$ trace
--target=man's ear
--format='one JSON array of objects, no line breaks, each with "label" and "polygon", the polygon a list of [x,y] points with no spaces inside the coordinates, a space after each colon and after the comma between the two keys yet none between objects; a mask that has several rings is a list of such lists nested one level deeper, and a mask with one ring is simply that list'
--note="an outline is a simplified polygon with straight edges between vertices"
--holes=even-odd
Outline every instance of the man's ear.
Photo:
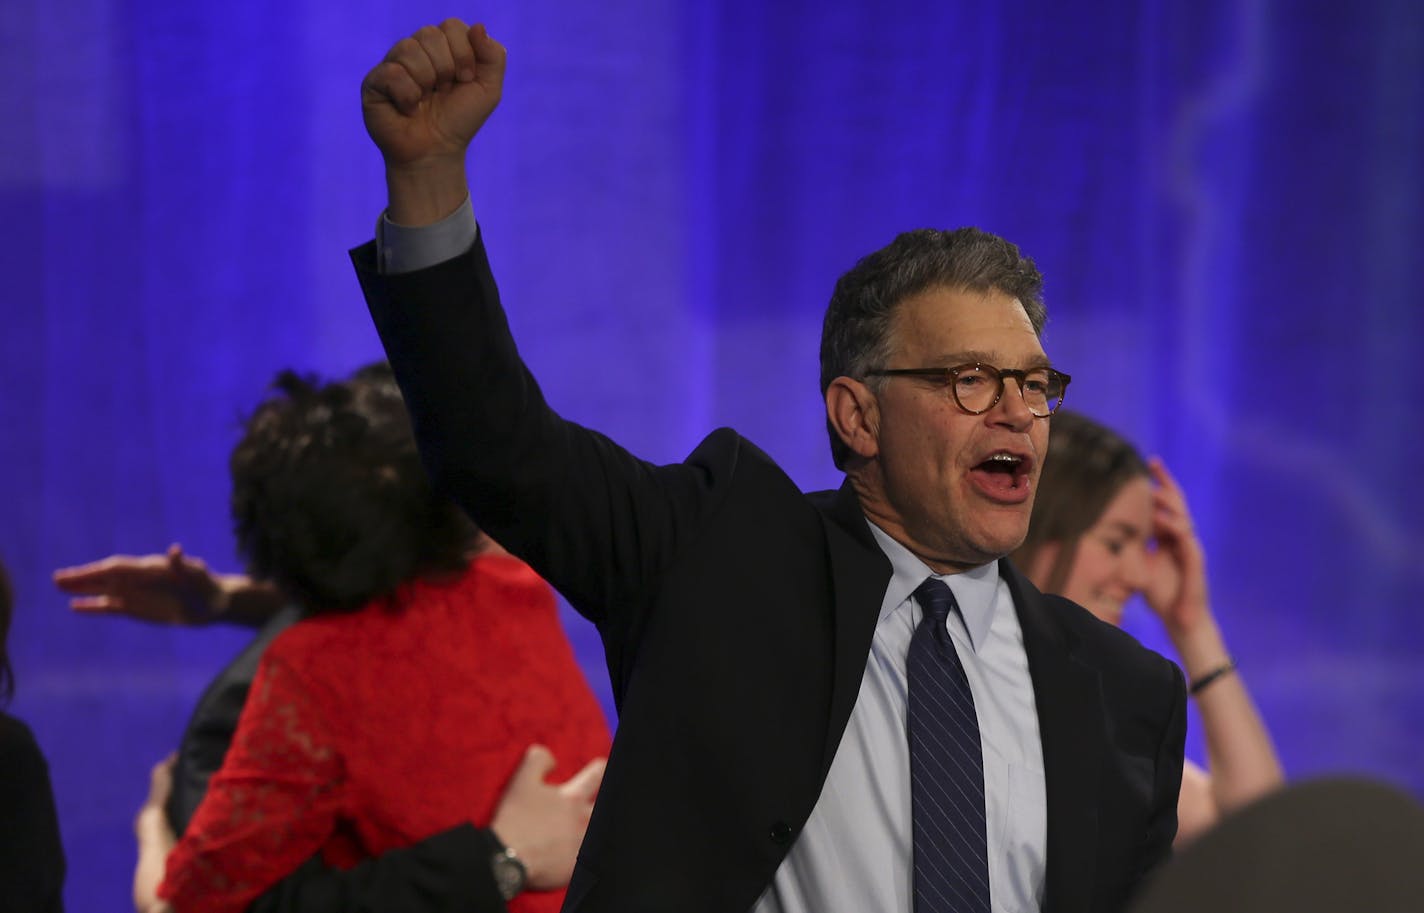
[{"label": "man's ear", "polygon": [[879,454],[879,424],[878,401],[874,393],[862,382],[842,375],[833,380],[828,387],[825,396],[827,413],[830,424],[849,449],[862,459],[871,459]]}]

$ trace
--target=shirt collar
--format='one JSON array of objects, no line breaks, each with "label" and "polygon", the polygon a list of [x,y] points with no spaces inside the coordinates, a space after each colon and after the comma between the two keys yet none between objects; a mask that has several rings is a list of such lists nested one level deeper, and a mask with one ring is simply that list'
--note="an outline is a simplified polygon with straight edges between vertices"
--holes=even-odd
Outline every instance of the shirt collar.
[{"label": "shirt collar", "polygon": [[867,519],[867,523],[877,543],[892,565],[892,575],[882,602],[879,618],[882,622],[909,600],[913,593],[927,577],[937,577],[949,586],[958,603],[972,647],[976,652],[987,638],[992,624],[999,578],[998,560],[951,576],[937,574],[907,548]]}]

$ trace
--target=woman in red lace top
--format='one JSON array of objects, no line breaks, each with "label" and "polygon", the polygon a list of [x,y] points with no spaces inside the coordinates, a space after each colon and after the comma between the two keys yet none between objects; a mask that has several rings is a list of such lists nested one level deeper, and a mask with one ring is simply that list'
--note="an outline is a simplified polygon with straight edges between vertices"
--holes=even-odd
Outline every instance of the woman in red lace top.
[{"label": "woman in red lace top", "polygon": [[[608,750],[608,729],[560,626],[552,591],[533,571],[483,538],[453,506],[433,495],[418,461],[403,404],[387,372],[367,369],[348,382],[317,387],[287,374],[278,381],[285,392],[260,406],[233,456],[233,507],[239,543],[254,576],[271,579],[313,613],[277,637],[264,655],[230,751],[186,833],[171,853],[159,894],[177,913],[238,913],[276,881],[319,852],[327,862],[342,867],[468,821],[487,827],[500,793],[531,742],[549,747],[558,763],[551,776],[564,779]],[[553,913],[562,903],[563,891],[530,891],[513,898],[510,910]]]}]

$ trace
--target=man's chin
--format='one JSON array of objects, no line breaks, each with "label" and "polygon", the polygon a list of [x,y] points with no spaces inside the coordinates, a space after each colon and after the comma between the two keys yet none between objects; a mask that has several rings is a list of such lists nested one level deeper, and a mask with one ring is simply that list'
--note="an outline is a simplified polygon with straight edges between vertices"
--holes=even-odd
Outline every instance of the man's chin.
[{"label": "man's chin", "polygon": [[1028,528],[1027,511],[999,510],[984,514],[975,515],[973,524],[961,524],[957,535],[947,538],[940,530],[928,524],[919,529],[926,535],[918,536],[911,533],[910,539],[910,550],[936,570],[952,567],[962,571],[988,564],[1006,556],[1019,547],[1026,537]]},{"label": "man's chin", "polygon": [[981,533],[976,544],[985,558],[983,563],[1005,557],[1023,544],[1028,532],[1027,516],[1025,511],[1023,517],[1012,515],[994,518],[1001,522],[987,524]]}]

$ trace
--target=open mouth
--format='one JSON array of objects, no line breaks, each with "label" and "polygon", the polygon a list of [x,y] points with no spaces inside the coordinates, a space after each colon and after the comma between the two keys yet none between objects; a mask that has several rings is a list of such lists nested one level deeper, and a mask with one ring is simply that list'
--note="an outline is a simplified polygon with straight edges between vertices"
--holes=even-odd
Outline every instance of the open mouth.
[{"label": "open mouth", "polygon": [[1029,479],[1032,462],[1027,456],[1005,450],[994,452],[971,469],[970,476],[976,487],[991,498],[1009,503],[1019,503],[1027,498],[1030,490]]}]

